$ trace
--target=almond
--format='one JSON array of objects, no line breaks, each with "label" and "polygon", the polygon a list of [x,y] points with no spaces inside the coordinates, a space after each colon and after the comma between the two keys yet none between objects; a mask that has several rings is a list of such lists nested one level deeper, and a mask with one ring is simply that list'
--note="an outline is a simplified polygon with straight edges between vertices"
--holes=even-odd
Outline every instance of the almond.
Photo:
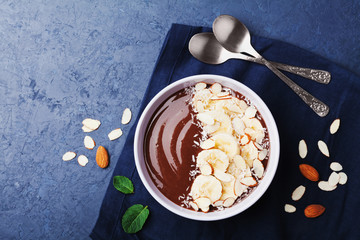
[{"label": "almond", "polygon": [[306,157],[308,150],[307,151],[307,146],[305,140],[302,139],[299,143],[299,147],[298,148],[300,157],[303,159]]},{"label": "almond", "polygon": [[76,157],[76,153],[71,151],[68,151],[70,152],[66,152],[63,156],[63,158],[62,156],[63,161],[69,161],[75,158]]},{"label": "almond", "polygon": [[96,145],[95,141],[89,136],[85,136],[84,139],[84,144],[85,148],[90,149],[88,150],[92,150]]},{"label": "almond", "polygon": [[305,192],[306,188],[302,185],[301,185],[295,189],[292,194],[292,200],[297,201],[300,199],[301,199]]},{"label": "almond", "polygon": [[309,218],[315,218],[323,214],[325,210],[325,207],[319,204],[312,204],[308,206],[307,206],[304,211],[305,216]]},{"label": "almond", "polygon": [[101,124],[102,123],[98,120],[89,118],[83,119],[82,124],[86,127],[84,128],[83,129],[84,132],[92,130],[94,130],[98,129]]},{"label": "almond", "polygon": [[126,108],[123,112],[122,116],[122,120],[121,121],[123,125],[124,123],[124,125],[129,123],[130,122],[132,117],[132,113],[130,109],[128,108]]},{"label": "almond", "polygon": [[323,141],[321,140],[319,140],[318,143],[318,147],[322,154],[328,157],[330,157],[330,156],[327,144]]},{"label": "almond", "polygon": [[338,130],[340,125],[340,119],[338,118],[339,119],[335,119],[332,123],[330,127],[330,132],[331,134],[335,134]]},{"label": "almond", "polygon": [[307,164],[300,164],[299,167],[300,171],[304,177],[305,177],[311,181],[315,181],[315,182],[319,180],[319,174],[317,170],[313,167]]},{"label": "almond", "polygon": [[121,129],[119,128],[112,130],[108,135],[109,140],[111,140],[112,141],[117,139],[121,137],[123,133]]},{"label": "almond", "polygon": [[284,208],[285,212],[290,213],[294,213],[296,211],[296,207],[292,206],[294,205],[289,204],[285,204]]},{"label": "almond", "polygon": [[79,165],[84,167],[85,166],[88,164],[88,158],[84,155],[79,155],[78,160]]},{"label": "almond", "polygon": [[97,150],[96,157],[96,161],[99,167],[104,168],[106,168],[108,166],[109,162],[109,158],[107,150],[102,146],[99,146]]}]

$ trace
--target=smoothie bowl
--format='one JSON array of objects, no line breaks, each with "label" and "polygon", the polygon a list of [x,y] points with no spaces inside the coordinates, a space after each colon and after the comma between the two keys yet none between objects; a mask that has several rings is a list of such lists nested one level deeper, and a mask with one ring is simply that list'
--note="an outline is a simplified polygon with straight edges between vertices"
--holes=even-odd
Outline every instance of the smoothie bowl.
[{"label": "smoothie bowl", "polygon": [[150,102],[142,113],[137,126],[134,142],[134,151],[136,167],[142,182],[153,197],[163,206],[174,213],[190,219],[207,221],[224,219],[240,213],[255,203],[263,194],[269,186],[277,169],[280,146],[277,128],[271,113],[263,101],[250,89],[238,81],[226,77],[215,75],[195,75],[177,81],[171,84],[158,93]]}]

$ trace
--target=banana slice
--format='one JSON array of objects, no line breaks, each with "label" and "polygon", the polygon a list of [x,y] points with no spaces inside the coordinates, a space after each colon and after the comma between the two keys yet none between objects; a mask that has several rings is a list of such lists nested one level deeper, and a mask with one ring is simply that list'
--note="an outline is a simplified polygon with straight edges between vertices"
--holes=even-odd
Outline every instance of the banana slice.
[{"label": "banana slice", "polygon": [[244,124],[247,129],[243,130],[245,131],[245,133],[249,134],[252,140],[258,142],[260,144],[265,136],[265,134],[264,129],[260,121],[256,118],[252,118],[250,119],[246,117],[243,117],[242,120]]},{"label": "banana slice", "polygon": [[232,126],[236,133],[241,136],[242,135],[244,135],[245,125],[244,123],[240,118],[236,117],[232,120]]},{"label": "banana slice", "polygon": [[235,177],[237,179],[241,179],[246,176],[247,176],[250,171],[250,175],[251,177],[251,172],[249,167],[245,161],[240,155],[236,155],[233,159],[232,161],[229,165],[227,172],[228,173]]},{"label": "banana slice", "polygon": [[231,181],[227,182],[221,182],[222,186],[222,194],[220,198],[220,200],[225,200],[230,197],[234,198],[236,199],[237,197],[234,191],[235,185],[235,179],[236,178],[232,177]]},{"label": "banana slice", "polygon": [[215,111],[212,111],[206,112],[215,119],[215,123],[220,123],[220,124],[219,128],[212,134],[221,133],[225,133],[232,134],[233,129],[232,127],[231,120],[229,116],[223,112],[213,110]]},{"label": "banana slice", "polygon": [[239,154],[240,152],[240,147],[235,137],[230,134],[226,133],[219,133],[214,135],[210,138],[213,139],[215,142],[215,148],[219,149],[226,153],[231,160],[234,156]]},{"label": "banana slice", "polygon": [[206,163],[210,164],[213,170],[222,171],[220,172],[225,172],[229,165],[229,157],[222,151],[218,149],[210,149],[208,150],[204,150],[199,153],[197,157],[197,167],[199,167],[199,168]]},{"label": "banana slice", "polygon": [[253,166],[253,162],[258,156],[258,150],[252,141],[250,141],[250,142],[241,148],[241,154],[240,154],[246,162],[252,169]]},{"label": "banana slice", "polygon": [[197,202],[196,201],[196,199],[201,198],[206,198],[210,199],[210,202],[213,203],[218,200],[219,200],[222,194],[222,185],[220,181],[213,176],[209,175],[211,176],[198,175],[195,179],[192,185],[191,189],[190,194],[194,200],[198,205],[200,209],[201,208]]}]

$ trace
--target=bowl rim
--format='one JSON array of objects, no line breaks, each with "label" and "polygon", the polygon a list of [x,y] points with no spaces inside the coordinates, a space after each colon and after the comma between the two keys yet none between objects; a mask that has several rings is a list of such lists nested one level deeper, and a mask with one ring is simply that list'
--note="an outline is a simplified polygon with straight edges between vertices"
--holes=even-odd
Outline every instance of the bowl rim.
[{"label": "bowl rim", "polygon": [[[136,168],[142,182],[147,190],[155,200],[168,210],[180,216],[190,219],[204,221],[210,221],[219,220],[231,217],[244,211],[257,202],[259,198],[263,195],[270,185],[276,172],[278,166],[280,151],[280,141],[277,127],[273,116],[267,106],[259,96],[252,90],[241,82],[228,77],[212,74],[200,74],[186,77],[176,81],[165,87],[152,98],[142,113],[137,124],[134,139],[134,155]],[[144,135],[148,125],[146,118],[150,119],[154,113],[149,110],[158,108],[157,102],[161,103],[172,94],[179,90],[196,84],[198,82],[204,82],[211,83],[218,82],[222,85],[230,88],[243,94],[259,111],[264,119],[266,125],[269,132],[270,144],[270,153],[268,165],[263,178],[258,185],[247,197],[237,204],[225,209],[221,211],[215,211],[206,213],[200,212],[196,212],[192,210],[184,208],[176,204],[163,195],[155,185],[150,177],[146,167],[143,152]],[[235,85],[239,89],[234,89]],[[176,88],[181,86],[181,88]]]}]

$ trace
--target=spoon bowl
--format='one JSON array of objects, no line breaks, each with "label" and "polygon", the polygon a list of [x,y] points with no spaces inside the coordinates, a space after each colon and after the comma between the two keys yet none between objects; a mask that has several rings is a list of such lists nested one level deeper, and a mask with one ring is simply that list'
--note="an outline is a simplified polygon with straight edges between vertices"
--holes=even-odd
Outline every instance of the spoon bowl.
[{"label": "spoon bowl", "polygon": [[319,100],[303,89],[286,76],[280,71],[270,62],[264,58],[252,47],[251,43],[250,34],[247,28],[237,19],[231,16],[227,15],[221,15],[214,20],[213,27],[213,31],[216,38],[224,48],[228,50],[248,55],[253,57],[266,66],[286,84],[310,107],[313,111],[321,117],[323,117],[327,115],[329,111],[329,107],[321,101]]},{"label": "spoon bowl", "polygon": [[231,52],[244,53],[250,53],[248,52],[254,50],[251,45],[251,40],[249,31],[244,24],[234,17],[229,15],[221,15],[214,20],[213,25],[213,30],[216,38],[224,48]]},{"label": "spoon bowl", "polygon": [[200,61],[210,64],[220,64],[226,62],[230,58],[232,54],[221,45],[215,38],[214,34],[210,33],[200,33],[195,35],[190,39],[189,46],[189,51],[194,57]]}]

